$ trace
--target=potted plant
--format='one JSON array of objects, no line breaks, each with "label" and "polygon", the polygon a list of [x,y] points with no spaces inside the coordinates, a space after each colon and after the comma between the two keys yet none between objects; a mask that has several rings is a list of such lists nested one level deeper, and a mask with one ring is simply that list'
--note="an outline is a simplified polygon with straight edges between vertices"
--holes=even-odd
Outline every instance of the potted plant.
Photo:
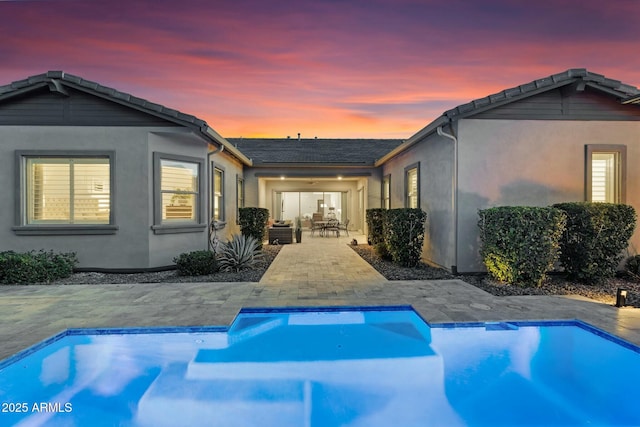
[{"label": "potted plant", "polygon": [[296,227],[295,231],[296,243],[301,243],[302,237],[302,226],[301,219],[298,215],[298,217],[296,217]]}]

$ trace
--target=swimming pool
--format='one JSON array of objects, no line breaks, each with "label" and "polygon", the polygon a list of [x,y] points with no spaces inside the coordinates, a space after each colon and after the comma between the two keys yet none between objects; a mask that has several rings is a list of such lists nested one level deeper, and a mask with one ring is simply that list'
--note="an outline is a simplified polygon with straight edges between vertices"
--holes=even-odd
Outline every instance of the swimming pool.
[{"label": "swimming pool", "polygon": [[389,307],[242,310],[230,327],[69,330],[0,363],[0,425],[26,426],[279,426],[369,426],[601,426],[639,426],[640,414],[634,409],[640,377],[640,349],[579,321],[544,322],[480,323],[429,325],[409,306]]}]

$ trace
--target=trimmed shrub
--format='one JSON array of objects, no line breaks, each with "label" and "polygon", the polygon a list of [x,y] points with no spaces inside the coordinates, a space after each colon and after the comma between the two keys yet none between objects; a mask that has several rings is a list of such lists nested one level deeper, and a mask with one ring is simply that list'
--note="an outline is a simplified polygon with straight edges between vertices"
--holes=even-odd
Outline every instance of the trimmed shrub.
[{"label": "trimmed shrub", "polygon": [[367,240],[369,245],[375,246],[380,243],[384,241],[384,223],[387,209],[378,208],[366,209],[366,219],[368,230]]},{"label": "trimmed shrub", "polygon": [[575,280],[585,283],[596,283],[608,278],[614,277],[617,268],[624,256],[623,252],[627,247],[636,225],[636,212],[632,206],[621,204],[599,203],[578,202],[580,203],[564,203],[553,205],[567,214],[567,225],[561,241],[561,252],[560,261],[571,280]]},{"label": "trimmed shrub", "polygon": [[424,238],[424,226],[427,215],[423,210],[414,208],[388,209],[384,216],[384,241],[393,261],[398,264],[407,267],[414,267],[420,263]]},{"label": "trimmed shrub", "polygon": [[552,269],[559,256],[560,240],[566,224],[566,216],[561,210],[548,207],[526,207],[522,206],[512,207],[507,206],[492,208],[478,211],[480,218],[479,222],[481,245],[480,254],[489,274],[494,278],[499,281],[528,286],[539,286],[548,271]]},{"label": "trimmed shrub", "polygon": [[640,279],[640,255],[633,255],[626,259],[625,266],[625,270],[626,274],[635,280]]},{"label": "trimmed shrub", "polygon": [[7,284],[20,284],[47,283],[52,281],[70,276],[77,262],[76,253],[60,253],[48,252],[42,250],[38,252],[32,251],[24,253],[19,253],[12,251],[0,252],[0,282]]},{"label": "trimmed shrub", "polygon": [[218,256],[221,270],[226,271],[239,271],[243,269],[252,268],[263,259],[263,255],[260,250],[257,241],[254,237],[241,234],[235,234],[231,240],[222,246]]},{"label": "trimmed shrub", "polygon": [[391,254],[390,254],[386,245],[384,242],[378,242],[374,247],[374,249],[377,255],[381,258],[385,260],[392,260]]},{"label": "trimmed shrub", "polygon": [[215,273],[218,269],[217,261],[213,252],[206,250],[199,250],[181,254],[173,259],[176,264],[178,274],[184,276],[192,276],[205,275]]},{"label": "trimmed shrub", "polygon": [[265,208],[248,207],[244,208],[239,208],[239,223],[242,235],[251,236],[257,240],[259,249],[262,249],[262,243],[265,238],[265,232],[269,216],[269,211]]}]

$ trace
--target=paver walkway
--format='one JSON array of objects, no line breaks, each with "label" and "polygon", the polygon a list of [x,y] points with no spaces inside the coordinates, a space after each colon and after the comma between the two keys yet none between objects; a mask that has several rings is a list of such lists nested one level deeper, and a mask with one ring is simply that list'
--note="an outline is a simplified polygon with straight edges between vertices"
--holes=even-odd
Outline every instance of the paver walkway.
[{"label": "paver walkway", "polygon": [[324,294],[342,290],[345,284],[370,286],[387,282],[387,280],[347,245],[354,238],[361,243],[366,240],[364,236],[341,237],[337,238],[333,236],[322,237],[305,234],[301,244],[283,245],[279,254],[261,279],[260,284],[273,288],[278,287],[284,291],[302,287],[308,290],[310,294]]},{"label": "paver walkway", "polygon": [[[460,280],[425,281],[386,281],[346,245],[351,238],[326,238],[285,246],[260,283],[163,283],[159,284],[0,286],[0,360],[67,328],[214,325],[229,325],[241,307],[411,305],[429,322],[497,321],[551,319],[580,319],[640,345],[640,309],[626,308],[619,309],[583,298],[536,296],[510,297],[496,297]],[[357,277],[342,269],[355,269]]]}]

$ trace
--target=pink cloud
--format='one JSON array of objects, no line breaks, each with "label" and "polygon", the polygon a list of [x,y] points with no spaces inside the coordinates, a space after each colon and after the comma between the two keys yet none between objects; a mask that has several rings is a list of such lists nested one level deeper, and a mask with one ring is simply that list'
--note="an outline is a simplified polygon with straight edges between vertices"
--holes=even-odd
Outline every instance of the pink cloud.
[{"label": "pink cloud", "polygon": [[344,137],[408,137],[451,107],[570,68],[581,67],[636,85],[640,58],[634,54],[638,43],[635,20],[640,8],[636,0],[622,0],[605,4],[595,0],[516,2],[505,0],[469,1],[359,0],[306,2],[241,0],[230,2],[182,0],[177,8],[175,2],[159,0],[89,2],[78,0],[40,2],[0,2],[0,15],[13,17],[0,28],[1,85],[52,69],[60,69],[200,117],[226,136],[284,136],[291,134]]}]

